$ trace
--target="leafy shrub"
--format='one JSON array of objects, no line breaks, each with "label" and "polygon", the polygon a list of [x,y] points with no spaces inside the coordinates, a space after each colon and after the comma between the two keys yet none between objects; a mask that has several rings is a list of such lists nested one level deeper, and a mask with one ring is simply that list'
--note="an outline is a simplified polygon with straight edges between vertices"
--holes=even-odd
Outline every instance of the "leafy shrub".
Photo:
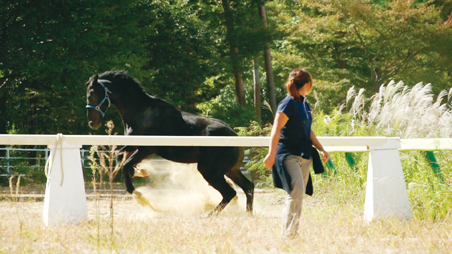
[{"label": "leafy shrub", "polygon": [[[243,106],[237,104],[235,95],[234,84],[231,79],[221,91],[219,95],[213,99],[207,102],[201,103],[197,105],[197,109],[201,111],[201,115],[214,118],[220,119],[225,122],[232,127],[242,126],[246,126],[250,124],[250,121],[257,120],[257,116],[254,108],[251,101],[247,101],[247,105]],[[247,98],[251,98],[248,95]]]},{"label": "leafy shrub", "polygon": [[[264,166],[263,161],[264,158],[268,152],[268,148],[251,148],[245,151],[250,161],[245,166],[250,173],[258,188],[259,187],[270,186],[272,183],[271,172]],[[236,127],[235,129],[238,133],[239,136],[269,136],[271,131],[271,125],[267,125],[261,126],[257,121],[252,121],[249,127]]]}]

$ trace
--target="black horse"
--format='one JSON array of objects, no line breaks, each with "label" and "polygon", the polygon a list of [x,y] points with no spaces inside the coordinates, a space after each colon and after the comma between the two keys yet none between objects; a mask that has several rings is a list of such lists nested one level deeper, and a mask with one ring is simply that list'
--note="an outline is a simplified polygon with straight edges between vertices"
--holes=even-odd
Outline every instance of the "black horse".
[{"label": "black horse", "polygon": [[[126,135],[152,135],[207,136],[237,136],[233,129],[223,122],[217,119],[202,117],[178,110],[162,99],[147,94],[140,85],[139,81],[130,76],[124,71],[110,71],[91,77],[87,83],[87,104],[89,127],[96,130],[100,127],[110,104],[114,104],[121,115]],[[131,194],[135,191],[131,179],[134,174],[134,166],[146,158],[154,154],[175,162],[186,163],[198,163],[198,169],[206,181],[214,188],[220,192],[223,198],[217,207],[213,210],[212,214],[219,213],[236,195],[236,191],[226,182],[225,175],[244,190],[247,199],[246,208],[248,212],[252,212],[254,185],[241,173],[240,168],[244,155],[243,148],[235,147],[210,147],[138,146],[126,146],[122,150],[126,152],[127,159],[122,169],[127,190]]]}]

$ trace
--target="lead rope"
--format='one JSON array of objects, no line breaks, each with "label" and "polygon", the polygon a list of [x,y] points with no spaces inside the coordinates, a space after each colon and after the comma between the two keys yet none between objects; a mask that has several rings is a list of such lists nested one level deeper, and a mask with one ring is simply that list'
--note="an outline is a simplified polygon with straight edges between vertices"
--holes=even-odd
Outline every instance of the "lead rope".
[{"label": "lead rope", "polygon": [[[55,151],[51,160],[50,158],[46,161],[45,168],[45,174],[48,179],[51,174],[51,171],[53,167],[55,158],[55,154],[57,151],[59,146],[61,148],[60,155],[61,167],[61,171],[62,177],[60,185],[61,187],[63,184],[64,179],[63,160],[63,134],[59,133],[58,132],[56,142]],[[52,168],[49,168],[49,163],[50,159],[52,162]]]}]

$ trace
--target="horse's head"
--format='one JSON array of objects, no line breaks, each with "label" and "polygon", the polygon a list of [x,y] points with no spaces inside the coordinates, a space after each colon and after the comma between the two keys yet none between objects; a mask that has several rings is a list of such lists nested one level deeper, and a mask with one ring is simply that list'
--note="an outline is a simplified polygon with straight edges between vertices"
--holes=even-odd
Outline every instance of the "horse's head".
[{"label": "horse's head", "polygon": [[104,80],[98,79],[97,75],[90,79],[87,83],[87,107],[86,105],[88,116],[88,124],[91,129],[97,130],[101,125],[104,117],[111,103],[110,101],[109,94],[112,92],[104,85],[112,82],[108,80]]}]

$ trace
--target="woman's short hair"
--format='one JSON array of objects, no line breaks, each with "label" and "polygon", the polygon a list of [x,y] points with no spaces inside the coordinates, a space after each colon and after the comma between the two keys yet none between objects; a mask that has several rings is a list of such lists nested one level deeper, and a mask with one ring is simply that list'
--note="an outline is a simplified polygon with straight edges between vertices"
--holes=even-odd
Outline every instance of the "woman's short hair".
[{"label": "woman's short hair", "polygon": [[300,96],[298,92],[299,89],[303,87],[306,83],[311,83],[311,87],[312,85],[312,78],[310,73],[303,69],[293,69],[289,75],[288,80],[285,85],[290,95],[296,100],[300,100]]}]

